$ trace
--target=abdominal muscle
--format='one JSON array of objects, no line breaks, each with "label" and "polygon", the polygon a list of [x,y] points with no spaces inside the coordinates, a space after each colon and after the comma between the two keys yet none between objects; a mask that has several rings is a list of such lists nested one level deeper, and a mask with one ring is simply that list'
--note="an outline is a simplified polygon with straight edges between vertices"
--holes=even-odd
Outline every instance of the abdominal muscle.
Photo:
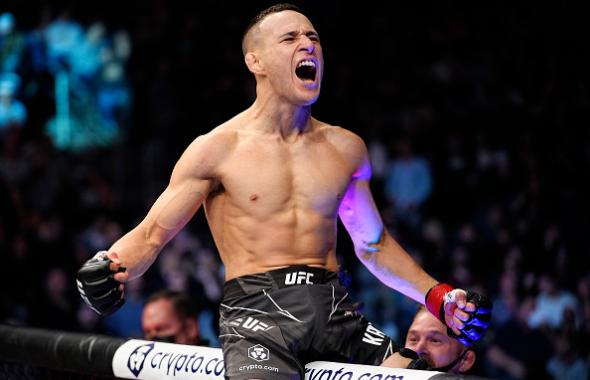
[{"label": "abdominal muscle", "polygon": [[207,219],[224,266],[227,280],[246,275],[264,272],[293,265],[305,265],[324,268],[334,271],[338,270],[335,251],[336,245],[336,218],[322,216],[312,210],[305,210],[295,207],[289,207],[275,213],[261,215],[241,210],[226,199],[224,193],[206,202]]}]

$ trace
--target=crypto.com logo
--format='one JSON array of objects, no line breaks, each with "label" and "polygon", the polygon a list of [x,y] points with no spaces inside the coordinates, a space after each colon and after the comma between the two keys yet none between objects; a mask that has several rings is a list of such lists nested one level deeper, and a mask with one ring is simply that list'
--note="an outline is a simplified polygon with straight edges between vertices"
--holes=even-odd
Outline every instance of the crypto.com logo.
[{"label": "crypto.com logo", "polygon": [[256,345],[249,348],[248,349],[248,357],[259,362],[264,361],[269,359],[269,350],[265,347],[259,344]]},{"label": "crypto.com logo", "polygon": [[154,342],[137,347],[130,355],[127,364],[128,369],[137,377],[142,370],[144,365],[145,360],[148,354],[153,350],[155,343]]}]

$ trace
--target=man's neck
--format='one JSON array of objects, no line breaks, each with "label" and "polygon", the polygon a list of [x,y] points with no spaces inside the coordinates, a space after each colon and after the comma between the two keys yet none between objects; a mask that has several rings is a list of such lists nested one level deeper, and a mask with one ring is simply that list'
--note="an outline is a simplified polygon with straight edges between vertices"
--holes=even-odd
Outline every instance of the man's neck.
[{"label": "man's neck", "polygon": [[299,106],[291,104],[276,98],[270,98],[264,99],[258,98],[250,108],[250,115],[256,122],[255,124],[266,133],[274,133],[279,134],[283,139],[288,140],[297,136],[307,131],[311,128],[311,106]]}]

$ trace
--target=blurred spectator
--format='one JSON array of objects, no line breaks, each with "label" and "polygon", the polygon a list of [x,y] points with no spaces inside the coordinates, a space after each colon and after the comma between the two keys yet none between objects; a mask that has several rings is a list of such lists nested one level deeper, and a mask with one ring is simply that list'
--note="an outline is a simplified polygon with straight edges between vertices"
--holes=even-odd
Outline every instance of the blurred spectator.
[{"label": "blurred spectator", "polygon": [[22,139],[21,131],[16,128],[10,128],[3,136],[0,131],[0,147],[2,148],[0,151],[0,177],[8,184],[12,186],[19,186],[30,178],[30,164],[22,157],[22,153],[19,149]]},{"label": "blurred spectator", "polygon": [[27,119],[27,111],[25,105],[16,98],[21,81],[18,75],[11,73],[2,73],[0,76],[0,139],[6,134],[9,129],[18,128],[22,127],[25,123]]},{"label": "blurred spectator", "polygon": [[456,374],[467,373],[474,365],[476,358],[476,352],[470,347],[465,347],[454,338],[447,334],[448,329],[442,322],[435,317],[421,305],[416,313],[413,321],[408,330],[405,341],[405,347],[412,349],[422,358],[426,360],[431,367],[436,370]]},{"label": "blurred spectator", "polygon": [[577,315],[578,302],[573,294],[562,289],[559,289],[554,277],[549,274],[542,274],[538,280],[539,293],[535,301],[535,306],[528,319],[528,323],[531,328],[547,327],[552,329],[556,329],[562,326],[565,312],[569,310]]},{"label": "blurred spectator", "polygon": [[8,11],[4,13],[0,14],[0,72],[18,72],[25,49],[25,38],[22,33],[16,30],[16,21],[14,15]]},{"label": "blurred spectator", "polygon": [[[162,281],[161,287],[167,289],[183,292],[191,293],[195,284],[193,272],[196,267],[195,265],[193,253],[201,247],[201,243],[198,238],[187,229],[184,229],[170,241],[159,256],[156,263],[157,267],[158,275]],[[202,292],[198,292],[197,295],[202,296]]]},{"label": "blurred spectator", "polygon": [[219,260],[211,249],[203,247],[198,237],[188,229],[184,229],[165,247],[156,262],[157,268],[156,277],[152,282],[162,288],[187,294],[196,306],[199,314],[200,330],[200,335],[213,345],[218,345],[218,304],[221,299],[221,294],[224,281],[223,271]]},{"label": "blurred spectator", "polygon": [[385,179],[385,196],[393,207],[394,215],[394,219],[416,230],[420,227],[422,220],[422,206],[430,195],[432,188],[432,179],[429,165],[425,158],[414,155],[412,143],[409,138],[402,138],[396,143],[397,156],[389,163]]},{"label": "blurred spectator", "polygon": [[508,321],[512,319],[517,311],[518,307],[518,274],[514,271],[506,270],[498,277],[498,293],[492,298],[494,310],[492,314],[492,325],[497,328],[503,325]]},{"label": "blurred spectator", "polygon": [[146,301],[142,314],[141,321],[145,339],[172,343],[207,346],[208,343],[200,338],[198,318],[197,311],[188,294],[176,291],[164,290],[150,295]]},{"label": "blurred spectator", "polygon": [[[112,335],[128,338],[141,338],[143,334],[142,322],[141,324],[143,310],[146,299],[144,295],[145,279],[141,278],[137,278],[127,283],[125,289],[125,302],[121,309],[103,319],[102,323],[105,333]],[[81,308],[87,308],[85,304],[81,303]]]},{"label": "blurred spectator", "polygon": [[590,275],[586,274],[578,280],[577,291],[577,296],[581,303],[581,312],[580,319],[581,317],[580,327],[578,333],[580,337],[581,349],[582,353],[590,363]]},{"label": "blurred spectator", "polygon": [[79,297],[75,294],[72,285],[74,283],[66,270],[60,267],[53,267],[46,272],[41,293],[37,296],[35,301],[32,305],[32,311],[31,326],[40,327],[65,331],[75,331],[79,329],[75,316],[75,308]]},{"label": "blurred spectator", "polygon": [[98,76],[97,99],[100,115],[104,124],[105,128],[118,129],[122,128],[128,121],[132,103],[132,92],[126,76],[126,65],[131,53],[131,41],[128,33],[123,30],[119,30],[114,33],[111,46],[103,50],[102,55],[103,64]]},{"label": "blurred spectator", "polygon": [[225,281],[220,261],[216,256],[216,253],[211,249],[202,247],[194,251],[194,271],[193,275],[195,280],[200,284],[204,291],[204,295],[210,306],[214,307],[216,305],[221,301],[223,289],[223,285]]},{"label": "blurred spectator", "polygon": [[[400,334],[400,326],[398,326],[398,311],[401,300],[397,298],[395,292],[388,291],[387,288],[381,286],[376,278],[363,266],[357,266],[352,280],[358,284],[354,287],[358,289],[357,298],[361,301],[358,307],[362,309],[362,313],[368,318],[386,334],[394,340],[399,340]],[[411,307],[415,307],[415,302],[410,300]]]},{"label": "blurred spectator", "polygon": [[104,23],[99,20],[86,27],[71,17],[67,10],[62,10],[55,19],[48,23],[43,32],[47,53],[49,70],[55,78],[55,115],[46,122],[46,131],[52,138],[56,146],[61,149],[82,151],[99,146],[109,146],[118,141],[130,120],[129,115],[132,101],[131,96],[132,92],[127,79],[126,66],[131,50],[131,40],[125,30],[117,30],[111,38]]},{"label": "blurred spectator", "polygon": [[[369,135],[367,141],[367,147],[372,168],[371,188],[376,204],[384,207],[388,201],[384,198],[385,180],[389,158],[388,154],[387,143],[382,137],[382,125],[374,124],[368,130]],[[384,219],[388,220],[388,215],[384,215]]]},{"label": "blurred spectator", "polygon": [[554,343],[555,349],[555,355],[550,358],[547,364],[547,372],[552,375],[554,380],[575,380],[588,379],[590,374],[588,362],[580,354],[578,343],[574,333],[566,330],[560,330],[555,335],[555,339]]},{"label": "blurred spectator", "polygon": [[85,256],[78,258],[79,262],[83,263],[104,247],[109,246],[122,235],[122,231],[120,225],[116,222],[103,215],[99,215],[93,220],[91,225],[78,236],[78,240],[81,247],[85,249]]},{"label": "blurred spectator", "polygon": [[503,325],[498,328],[486,352],[487,370],[487,375],[494,378],[505,380],[537,379],[550,379],[545,371],[545,364],[552,354],[552,344],[549,336],[536,329],[531,329],[527,323],[534,306],[534,298],[529,295],[520,300],[517,314]]},{"label": "blurred spectator", "polygon": [[80,303],[80,304],[76,313],[76,319],[80,327],[80,332],[93,333],[104,333],[102,328],[100,316],[90,308],[86,307],[86,304]]},{"label": "blurred spectator", "polygon": [[47,49],[48,63],[50,70],[55,74],[63,70],[69,71],[72,67],[74,59],[74,55],[83,50],[84,32],[82,25],[78,22],[72,19],[68,10],[61,10],[56,18],[49,22],[44,31],[44,37]]},{"label": "blurred spectator", "polygon": [[102,55],[108,47],[106,32],[106,28],[102,22],[96,22],[87,27],[80,39],[78,48],[71,52],[71,67],[72,73],[80,78],[86,85],[90,86],[94,85],[93,81],[97,74],[102,64]]}]

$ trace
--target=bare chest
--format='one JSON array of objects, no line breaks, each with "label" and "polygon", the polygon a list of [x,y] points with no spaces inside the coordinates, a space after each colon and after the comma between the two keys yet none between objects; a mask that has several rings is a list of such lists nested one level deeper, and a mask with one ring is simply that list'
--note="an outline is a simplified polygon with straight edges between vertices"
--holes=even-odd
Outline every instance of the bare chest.
[{"label": "bare chest", "polygon": [[343,155],[327,143],[306,143],[289,145],[277,143],[263,143],[255,142],[242,145],[236,149],[221,168],[219,177],[223,186],[225,195],[238,207],[253,213],[274,213],[295,208],[302,210],[307,210],[327,216],[335,215],[341,200],[349,184],[354,170]]}]

